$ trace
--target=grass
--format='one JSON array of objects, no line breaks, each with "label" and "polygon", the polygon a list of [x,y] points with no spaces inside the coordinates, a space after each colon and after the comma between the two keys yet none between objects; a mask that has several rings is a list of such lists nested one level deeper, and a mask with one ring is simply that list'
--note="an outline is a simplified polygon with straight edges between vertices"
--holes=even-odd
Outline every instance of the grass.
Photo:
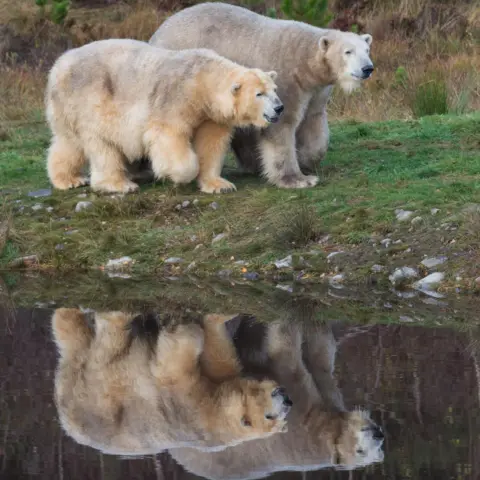
[{"label": "grass", "polygon": [[[342,122],[333,124],[330,150],[318,173],[321,179],[319,187],[301,191],[283,190],[268,186],[261,179],[242,174],[233,167],[231,157],[224,174],[238,186],[238,192],[217,196],[202,194],[192,185],[176,188],[169,184],[143,185],[140,193],[119,198],[91,193],[88,188],[65,192],[55,191],[50,197],[34,199],[25,196],[28,191],[49,187],[45,171],[45,152],[49,138],[44,126],[17,129],[11,138],[0,143],[0,184],[8,187],[0,196],[4,211],[11,211],[13,215],[8,246],[0,257],[0,265],[7,267],[14,253],[22,255],[38,254],[41,267],[62,270],[100,268],[110,259],[127,255],[134,259],[133,271],[144,274],[158,272],[180,273],[193,261],[192,272],[209,274],[225,268],[239,275],[254,271],[267,275],[275,273],[272,261],[294,253],[294,268],[311,278],[317,278],[332,271],[332,265],[324,259],[330,251],[341,250],[351,252],[356,258],[347,269],[349,274],[366,276],[366,267],[379,262],[393,268],[396,264],[419,263],[424,254],[459,253],[451,264],[452,271],[462,271],[466,289],[470,288],[472,279],[480,275],[478,251],[471,247],[477,244],[480,216],[474,209],[463,214],[466,204],[480,204],[480,113],[459,116],[430,116],[415,120],[372,123]],[[397,207],[413,211],[424,220],[416,226],[398,223],[394,217]],[[403,244],[380,249],[378,242],[385,237],[402,240]],[[75,214],[75,204],[85,200],[94,202],[92,208]],[[181,257],[185,262],[179,266],[163,264],[167,257]],[[212,244],[212,238],[221,233],[226,234],[223,240]],[[185,199],[191,202],[187,209],[178,207]],[[441,210],[435,218],[429,213],[433,207]],[[444,230],[443,223],[451,224],[455,230]],[[43,209],[35,211],[30,207],[40,203]],[[248,262],[248,266],[236,264],[237,259]],[[216,210],[211,207],[212,202],[219,204]]]}]

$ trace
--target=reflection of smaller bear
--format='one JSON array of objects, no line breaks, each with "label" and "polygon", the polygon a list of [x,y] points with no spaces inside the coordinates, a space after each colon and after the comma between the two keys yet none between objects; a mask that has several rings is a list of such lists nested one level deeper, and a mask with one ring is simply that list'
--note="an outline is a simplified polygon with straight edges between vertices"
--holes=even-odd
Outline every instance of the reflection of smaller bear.
[{"label": "reflection of smaller bear", "polygon": [[88,158],[91,168],[91,185],[94,190],[110,192],[127,192],[135,190],[139,187],[126,177],[125,164],[149,156],[156,178],[169,178],[176,183],[188,183],[197,178],[201,190],[209,193],[233,190],[235,186],[219,176],[233,127],[251,125],[262,128],[277,120],[284,107],[275,92],[275,72],[266,73],[257,69],[247,69],[206,49],[199,49],[177,52],[156,48],[135,40],[103,40],[68,51],[59,58],[50,72],[46,96],[47,118],[54,137],[48,155],[48,175],[55,188],[66,189],[83,185],[88,182],[80,173]]},{"label": "reflection of smaller bear", "polygon": [[225,322],[233,316],[206,314],[201,325],[196,324],[180,325],[161,329],[155,317],[130,315],[120,312],[96,313],[93,328],[79,309],[58,308],[52,318],[53,335],[60,354],[55,380],[55,398],[61,423],[66,432],[80,444],[88,445],[105,453],[125,455],[143,455],[157,453],[169,448],[190,446],[203,450],[217,450],[246,441],[266,437],[286,430],[286,418],[291,406],[290,399],[276,382],[268,380],[260,381],[241,377],[238,359],[225,327]]}]

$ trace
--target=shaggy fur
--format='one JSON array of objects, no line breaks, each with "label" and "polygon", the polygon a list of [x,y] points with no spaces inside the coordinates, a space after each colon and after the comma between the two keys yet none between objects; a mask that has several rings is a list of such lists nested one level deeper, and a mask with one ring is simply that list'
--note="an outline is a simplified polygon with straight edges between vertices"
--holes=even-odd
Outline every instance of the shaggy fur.
[{"label": "shaggy fur", "polygon": [[[291,394],[294,405],[289,415],[289,427],[287,433],[240,444],[220,452],[202,452],[192,449],[176,449],[169,451],[175,460],[188,470],[203,478],[219,480],[230,480],[262,478],[279,471],[307,471],[330,467],[338,469],[352,469],[383,461],[384,455],[382,449],[383,435],[379,427],[371,420],[368,412],[360,410],[346,411],[342,396],[333,377],[336,343],[330,328],[325,326],[302,325],[298,322],[278,323],[263,325],[244,319],[235,334],[235,343],[241,361],[247,372],[259,372],[282,383]],[[250,345],[263,337],[262,345],[252,353]]]},{"label": "shaggy fur", "polygon": [[268,380],[262,381],[241,378],[238,360],[224,324],[232,315],[207,315],[202,322],[203,326],[193,323],[160,329],[151,317],[146,319],[120,312],[95,313],[93,328],[80,310],[61,308],[55,311],[52,320],[53,335],[60,355],[55,378],[55,398],[62,426],[66,432],[78,442],[111,454],[130,455],[154,454],[169,448],[188,446],[206,450],[217,450],[243,441],[266,437],[286,430],[286,417],[291,405],[290,400],[276,382]]},{"label": "shaggy fur", "polygon": [[201,190],[208,193],[232,190],[235,186],[219,176],[233,127],[240,126],[265,127],[271,121],[276,121],[283,107],[276,93],[275,72],[265,73],[257,69],[247,69],[206,49],[172,52],[132,40],[103,40],[68,51],[57,60],[49,75],[46,96],[47,118],[54,137],[48,155],[48,175],[55,188],[66,189],[83,185],[88,181],[80,172],[88,159],[91,167],[91,185],[94,190],[109,192],[130,192],[139,187],[126,176],[126,163],[149,156],[155,178],[169,178],[176,183],[188,183],[197,178]]},{"label": "shaggy fur", "polygon": [[315,185],[319,181],[315,175],[303,175],[300,166],[305,170],[313,170],[326,151],[329,137],[326,106],[333,85],[338,84],[348,92],[358,87],[363,79],[368,78],[373,68],[369,55],[372,38],[370,34],[360,35],[328,29],[321,29],[299,22],[267,18],[241,7],[216,2],[200,4],[180,11],[167,19],[150,39],[151,45],[178,50],[201,47],[213,49],[219,54],[243,65],[264,69],[275,69],[278,73],[279,94],[285,105],[285,114],[280,122],[260,132],[252,130],[236,130],[232,146],[241,165],[252,171],[262,170],[268,181],[280,187],[301,188]]}]

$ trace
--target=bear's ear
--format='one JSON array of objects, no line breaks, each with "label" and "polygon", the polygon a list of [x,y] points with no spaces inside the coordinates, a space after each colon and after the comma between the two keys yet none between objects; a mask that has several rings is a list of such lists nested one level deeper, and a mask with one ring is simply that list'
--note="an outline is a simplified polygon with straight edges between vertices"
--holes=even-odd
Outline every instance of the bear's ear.
[{"label": "bear's ear", "polygon": [[267,73],[271,78],[274,82],[277,79],[278,75],[276,71],[271,71]]},{"label": "bear's ear", "polygon": [[237,82],[233,84],[231,88],[231,92],[234,94],[235,94],[240,90],[241,86],[241,84]]},{"label": "bear's ear", "polygon": [[319,40],[319,45],[320,49],[324,52],[326,52],[330,45],[330,41],[326,36],[322,36]]},{"label": "bear's ear", "polygon": [[361,38],[365,40],[366,43],[370,46],[372,43],[373,39],[371,35],[369,34],[363,34],[362,33]]}]

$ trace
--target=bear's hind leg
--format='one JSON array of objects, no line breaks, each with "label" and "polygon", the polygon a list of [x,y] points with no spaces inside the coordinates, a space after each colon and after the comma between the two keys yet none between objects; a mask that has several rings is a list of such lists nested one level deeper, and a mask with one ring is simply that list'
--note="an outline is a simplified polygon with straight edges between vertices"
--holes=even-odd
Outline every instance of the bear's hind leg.
[{"label": "bear's hind leg", "polygon": [[91,186],[93,190],[101,192],[113,192],[126,193],[138,190],[138,185],[128,179],[126,175],[126,167],[123,154],[113,145],[105,142],[99,139],[91,139],[87,144],[86,151],[91,163]]},{"label": "bear's hind leg", "polygon": [[211,121],[206,121],[199,127],[195,133],[194,142],[194,149],[198,157],[199,163],[199,168],[198,183],[201,191],[207,193],[223,193],[236,190],[235,185],[220,176],[231,136],[231,128],[217,124]]},{"label": "bear's hind leg", "polygon": [[145,137],[148,147],[148,151],[155,177],[158,179],[169,177],[175,184],[188,184],[196,178],[199,172],[199,164],[197,156],[191,146],[189,136],[175,132],[167,127],[157,127],[152,129],[146,133]]},{"label": "bear's hind leg", "polygon": [[84,313],[78,309],[72,308],[57,308],[52,317],[52,328],[53,336],[61,357],[66,358],[73,358],[83,351],[88,349],[93,338],[93,333],[87,323]]},{"label": "bear's hind leg", "polygon": [[81,174],[81,170],[86,162],[85,156],[80,148],[73,142],[58,135],[54,137],[48,152],[47,163],[47,170],[49,178],[53,186],[58,189],[65,190],[82,186],[88,184],[88,179]]}]

